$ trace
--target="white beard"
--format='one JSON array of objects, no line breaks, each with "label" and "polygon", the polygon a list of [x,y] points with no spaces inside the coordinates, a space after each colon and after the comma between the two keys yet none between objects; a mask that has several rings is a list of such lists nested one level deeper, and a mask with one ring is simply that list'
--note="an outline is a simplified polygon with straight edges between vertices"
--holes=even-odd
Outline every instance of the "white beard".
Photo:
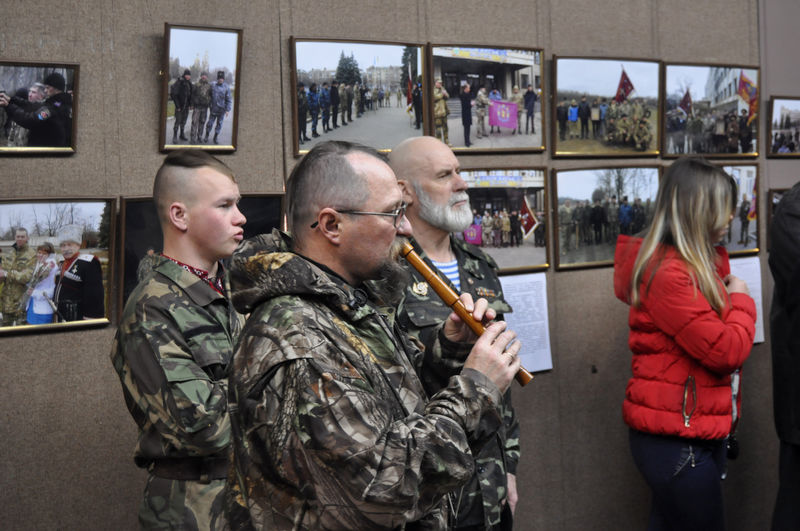
[{"label": "white beard", "polygon": [[[460,192],[453,195],[446,206],[434,202],[420,187],[414,186],[415,191],[420,205],[419,214],[422,219],[431,225],[440,229],[450,232],[461,232],[465,230],[472,224],[473,216],[469,203],[469,195],[465,192]],[[454,204],[461,201],[466,201],[461,207],[453,207]]]}]

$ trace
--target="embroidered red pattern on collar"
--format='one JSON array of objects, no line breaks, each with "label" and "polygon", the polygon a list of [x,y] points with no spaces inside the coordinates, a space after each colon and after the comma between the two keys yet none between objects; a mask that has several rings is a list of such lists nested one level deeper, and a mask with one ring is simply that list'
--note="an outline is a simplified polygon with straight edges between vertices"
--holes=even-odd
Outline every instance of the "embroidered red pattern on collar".
[{"label": "embroidered red pattern on collar", "polygon": [[224,275],[222,269],[222,263],[218,263],[218,268],[219,274],[215,277],[211,277],[208,271],[188,265],[177,260],[162,253],[161,255],[204,281],[211,287],[220,294],[224,296],[224,288],[222,279]]}]

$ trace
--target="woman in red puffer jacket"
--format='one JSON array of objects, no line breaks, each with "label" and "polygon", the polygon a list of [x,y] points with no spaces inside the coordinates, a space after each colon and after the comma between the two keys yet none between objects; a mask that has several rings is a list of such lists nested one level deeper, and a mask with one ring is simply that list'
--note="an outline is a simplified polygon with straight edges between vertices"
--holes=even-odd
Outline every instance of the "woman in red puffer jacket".
[{"label": "woman in red puffer jacket", "polygon": [[725,470],[726,440],[737,422],[740,405],[739,370],[751,351],[755,330],[756,309],[745,282],[730,274],[727,252],[713,246],[722,239],[733,217],[737,195],[735,181],[720,168],[698,158],[684,158],[670,165],[660,184],[653,220],[643,238],[621,235],[616,246],[614,284],[616,296],[631,306],[629,314],[629,345],[633,354],[632,372],[623,406],[623,418],[630,427],[630,443],[634,461],[653,492],[649,529],[711,530],[725,529],[720,480]]}]

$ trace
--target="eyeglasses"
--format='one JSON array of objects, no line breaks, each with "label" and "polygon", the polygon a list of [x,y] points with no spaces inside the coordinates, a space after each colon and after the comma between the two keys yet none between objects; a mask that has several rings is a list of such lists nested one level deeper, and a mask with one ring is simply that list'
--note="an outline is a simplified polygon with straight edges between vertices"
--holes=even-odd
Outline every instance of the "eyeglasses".
[{"label": "eyeglasses", "polygon": [[[337,210],[340,214],[359,215],[373,215],[389,217],[393,217],[393,224],[394,228],[398,228],[400,221],[405,214],[407,206],[407,202],[402,202],[400,206],[394,210],[389,212],[373,212],[349,210]],[[318,225],[317,220],[309,227],[313,229]]]}]

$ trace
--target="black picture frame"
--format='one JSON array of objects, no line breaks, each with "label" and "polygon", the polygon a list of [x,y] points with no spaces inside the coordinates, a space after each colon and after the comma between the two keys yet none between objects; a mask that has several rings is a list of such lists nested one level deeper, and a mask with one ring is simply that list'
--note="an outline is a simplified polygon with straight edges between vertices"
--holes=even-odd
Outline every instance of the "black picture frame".
[{"label": "black picture frame", "polygon": [[[3,268],[10,268],[11,245],[17,230],[21,227],[27,230],[29,246],[35,254],[39,246],[52,245],[54,252],[43,264],[55,262],[55,267],[40,267],[33,270],[24,287],[33,291],[30,299],[20,297],[15,312],[30,310],[38,314],[36,318],[43,322],[27,323],[17,322],[0,326],[0,334],[35,333],[106,326],[110,323],[112,294],[116,267],[116,198],[103,197],[85,198],[40,198],[0,200],[0,231]],[[65,271],[61,271],[64,261],[58,239],[66,237],[82,239],[73,261]],[[12,292],[7,284],[3,289],[6,295],[0,294],[0,312],[7,310],[16,299],[16,288],[13,301],[6,298]],[[84,292],[87,286],[100,287],[95,282],[102,282],[102,300]],[[102,303],[102,317],[81,315],[92,304],[97,311]],[[95,274],[95,259],[99,262],[100,276]],[[66,284],[61,286],[61,279],[66,279]],[[69,300],[79,302],[69,305]]]},{"label": "black picture frame", "polygon": [[[208,26],[191,26],[165,23],[162,78],[161,113],[159,132],[159,147],[162,152],[188,148],[196,148],[220,153],[233,152],[237,147],[238,115],[242,76],[241,65],[243,31],[239,29]],[[187,69],[190,73],[191,91],[183,90],[175,83],[183,83]],[[187,102],[181,113],[176,113],[176,101]],[[204,88],[203,72],[207,74],[206,79],[211,87]],[[200,105],[208,99],[209,105]],[[210,130],[213,123],[213,137]]]},{"label": "black picture frame", "polygon": [[7,94],[11,103],[0,107],[0,155],[25,155],[29,154],[70,155],[75,153],[77,140],[79,81],[79,65],[75,63],[12,61],[2,60],[0,64],[0,91]]}]

